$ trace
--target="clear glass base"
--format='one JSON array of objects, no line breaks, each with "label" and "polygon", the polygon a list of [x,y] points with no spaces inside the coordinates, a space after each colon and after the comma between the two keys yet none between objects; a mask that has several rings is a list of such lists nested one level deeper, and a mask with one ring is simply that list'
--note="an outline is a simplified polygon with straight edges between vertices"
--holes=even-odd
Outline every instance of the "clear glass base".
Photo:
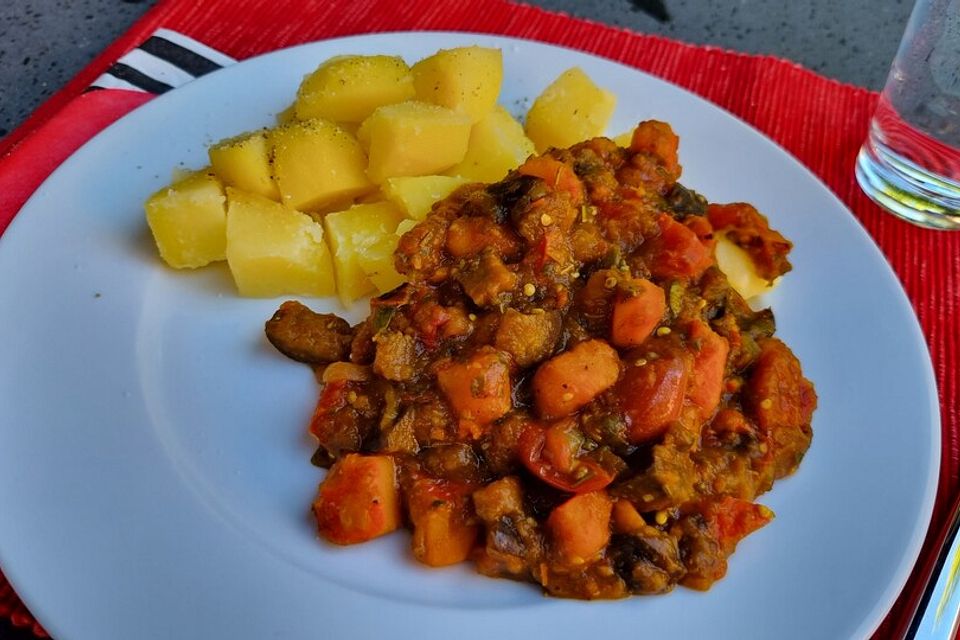
[{"label": "clear glass base", "polygon": [[858,155],[856,166],[856,177],[863,191],[878,204],[895,215],[922,227],[946,230],[960,230],[960,185],[951,180],[934,175],[885,147],[871,136]]}]

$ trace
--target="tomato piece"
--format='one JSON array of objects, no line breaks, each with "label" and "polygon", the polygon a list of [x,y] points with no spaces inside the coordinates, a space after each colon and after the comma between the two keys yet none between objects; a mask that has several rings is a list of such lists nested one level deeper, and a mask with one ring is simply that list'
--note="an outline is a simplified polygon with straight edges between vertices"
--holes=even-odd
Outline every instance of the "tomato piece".
[{"label": "tomato piece", "polygon": [[716,240],[713,227],[709,220],[705,216],[691,215],[684,219],[683,224],[694,233],[703,245],[712,253],[716,244]]},{"label": "tomato piece", "polygon": [[632,134],[630,151],[649,154],[658,159],[674,181],[679,177],[681,170],[678,159],[679,138],[668,123],[654,120],[640,122]]},{"label": "tomato piece", "polygon": [[331,440],[338,441],[343,439],[337,436],[342,429],[335,419],[336,413],[347,407],[349,392],[357,385],[345,379],[340,379],[325,383],[319,396],[308,430],[311,434],[319,439],[322,444]]},{"label": "tomato piece", "polygon": [[518,445],[520,458],[526,468],[537,477],[548,484],[562,490],[575,493],[585,493],[602,489],[613,481],[615,476],[592,460],[578,456],[583,438],[572,422],[568,421],[546,428],[536,423],[530,423],[519,437]]},{"label": "tomato piece", "polygon": [[640,443],[657,437],[663,434],[671,423],[679,418],[683,403],[689,375],[688,360],[678,354],[663,356],[639,366],[633,366],[627,369],[620,383],[618,394],[623,400],[623,407],[628,423],[628,437],[632,443]]},{"label": "tomato piece", "polygon": [[771,521],[774,515],[769,508],[744,500],[728,496],[724,496],[707,502],[702,508],[703,516],[724,552],[728,556],[733,553],[739,541],[751,533],[762,527]]},{"label": "tomato piece", "polygon": [[642,245],[641,250],[652,275],[657,278],[697,279],[714,262],[710,251],[700,240],[695,232],[666,214],[660,213],[656,220],[660,230],[660,235],[650,239]]},{"label": "tomato piece", "polygon": [[565,473],[572,472],[577,464],[577,458],[584,442],[584,437],[571,419],[548,427],[545,432],[543,454],[553,466]]},{"label": "tomato piece", "polygon": [[347,398],[349,381],[345,379],[330,381],[324,385],[317,402],[315,413],[321,415],[332,413],[344,407],[347,403]]},{"label": "tomato piece", "polygon": [[419,306],[414,313],[414,319],[415,325],[419,331],[420,337],[425,346],[431,349],[435,348],[439,342],[441,331],[445,324],[450,321],[451,317],[447,309],[438,304],[432,303],[426,303]]},{"label": "tomato piece", "polygon": [[624,348],[640,346],[653,332],[657,325],[661,322],[666,311],[666,300],[662,289],[646,279],[635,279],[630,282],[631,295],[619,294],[613,307],[611,330],[611,341],[615,347]]},{"label": "tomato piece", "polygon": [[570,166],[550,156],[544,155],[529,158],[516,170],[522,175],[540,178],[555,190],[568,194],[573,204],[580,204],[584,198],[584,191],[583,184]]}]

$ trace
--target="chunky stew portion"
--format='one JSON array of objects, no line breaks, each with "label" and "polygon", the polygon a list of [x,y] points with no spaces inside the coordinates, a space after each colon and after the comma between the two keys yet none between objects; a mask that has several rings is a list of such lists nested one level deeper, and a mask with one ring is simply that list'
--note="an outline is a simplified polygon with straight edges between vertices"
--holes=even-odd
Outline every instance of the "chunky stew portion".
[{"label": "chunky stew portion", "polygon": [[712,204],[679,183],[678,138],[667,124],[649,120],[638,125],[628,149],[602,137],[529,159],[499,183],[465,185],[434,207],[430,215],[400,239],[394,262],[410,282],[372,301],[370,316],[357,326],[286,301],[266,326],[268,338],[286,355],[316,367],[322,388],[309,429],[320,443],[313,462],[330,468],[313,506],[321,536],[339,545],[361,542],[405,526],[412,530],[413,556],[432,567],[471,560],[482,574],[535,582],[552,596],[591,599],[667,592],[677,584],[704,590],[723,576],[738,541],[774,517],[754,499],[797,468],[810,443],[816,395],[790,348],[775,337],[771,310],[754,311],[729,284],[713,258],[713,231],[722,229],[751,255],[766,279],[788,272],[790,243],[750,204]]}]

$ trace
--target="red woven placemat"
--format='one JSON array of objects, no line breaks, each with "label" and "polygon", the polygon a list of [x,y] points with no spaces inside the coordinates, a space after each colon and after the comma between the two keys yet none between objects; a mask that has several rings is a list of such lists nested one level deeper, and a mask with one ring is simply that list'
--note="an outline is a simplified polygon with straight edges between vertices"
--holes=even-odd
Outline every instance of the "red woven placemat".
[{"label": "red woven placemat", "polygon": [[[331,0],[327,2],[295,0],[167,0],[160,3],[69,84],[35,112],[27,122],[0,143],[0,156],[28,143],[31,136],[68,105],[115,60],[160,27],[175,29],[240,59],[303,42],[351,34],[403,30],[445,30],[482,32],[534,39],[575,48],[629,64],[683,86],[734,113],[768,135],[810,168],[847,204],[877,242],[903,282],[919,318],[931,352],[939,387],[943,424],[943,456],[938,497],[929,539],[940,529],[958,492],[957,482],[960,465],[960,399],[957,370],[960,365],[960,235],[928,231],[907,224],[881,211],[856,187],[853,165],[878,94],[823,78],[793,63],[770,57],[739,54],[710,47],[692,46],[654,36],[642,35],[502,0],[471,2],[459,0]],[[901,597],[875,637],[892,638],[906,621],[924,564],[932,560],[933,540],[927,539],[918,567]],[[20,625],[36,624],[0,574],[0,613]],[[21,206],[25,195],[0,198],[0,232]]]}]

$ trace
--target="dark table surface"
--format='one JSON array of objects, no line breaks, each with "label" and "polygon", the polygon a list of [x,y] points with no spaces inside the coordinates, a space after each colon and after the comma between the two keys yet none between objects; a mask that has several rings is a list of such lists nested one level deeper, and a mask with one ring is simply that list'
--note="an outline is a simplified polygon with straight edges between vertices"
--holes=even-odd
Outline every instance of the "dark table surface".
[{"label": "dark table surface", "polygon": [[[691,43],[710,44],[745,52],[771,54],[793,60],[832,78],[873,89],[881,89],[912,5],[913,0],[588,0],[528,0],[533,4],[641,32],[660,34]],[[0,2],[0,138],[10,132],[44,100],[66,82],[155,3],[149,0],[4,0]]]},{"label": "dark table surface", "polygon": [[[676,0],[528,0],[532,4],[609,24],[698,44],[708,44],[745,52],[768,54],[788,58],[831,78],[873,89],[881,89],[914,1],[908,0]],[[148,0],[0,0],[0,138],[18,126],[44,99],[56,91],[155,3]],[[34,638],[28,631],[13,629],[7,621],[0,621],[0,639]]]}]

